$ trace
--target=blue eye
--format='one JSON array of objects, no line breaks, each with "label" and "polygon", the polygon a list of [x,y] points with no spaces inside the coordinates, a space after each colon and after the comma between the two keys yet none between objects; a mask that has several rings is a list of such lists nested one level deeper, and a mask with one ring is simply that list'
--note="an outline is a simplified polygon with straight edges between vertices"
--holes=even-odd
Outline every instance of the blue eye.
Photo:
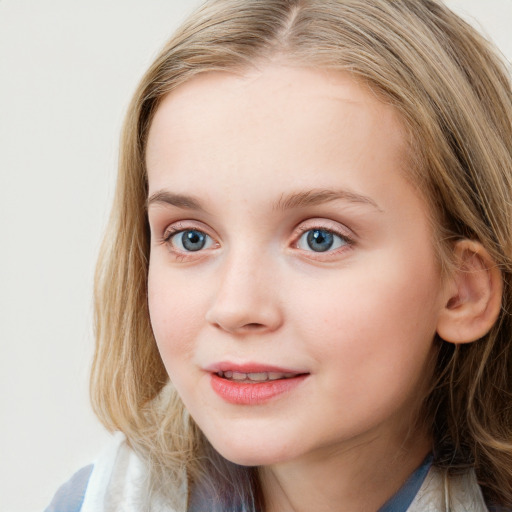
[{"label": "blue eye", "polygon": [[206,234],[197,230],[185,230],[174,234],[168,239],[178,250],[186,252],[196,252],[209,247],[212,245],[212,239]]},{"label": "blue eye", "polygon": [[298,242],[297,247],[304,250],[310,250],[316,252],[324,252],[342,247],[348,243],[343,237],[325,229],[312,229],[303,233]]}]

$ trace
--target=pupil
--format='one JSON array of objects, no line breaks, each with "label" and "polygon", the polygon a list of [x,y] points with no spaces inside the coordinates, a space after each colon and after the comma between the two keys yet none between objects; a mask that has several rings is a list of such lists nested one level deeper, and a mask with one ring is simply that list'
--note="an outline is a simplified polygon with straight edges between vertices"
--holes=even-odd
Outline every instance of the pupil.
[{"label": "pupil", "polygon": [[187,231],[183,233],[182,239],[183,247],[189,251],[198,251],[204,247],[206,238],[204,234],[198,231]]},{"label": "pupil", "polygon": [[318,252],[322,252],[326,251],[331,248],[334,242],[333,234],[323,230],[311,230],[307,236],[307,241],[309,246],[313,251]]}]

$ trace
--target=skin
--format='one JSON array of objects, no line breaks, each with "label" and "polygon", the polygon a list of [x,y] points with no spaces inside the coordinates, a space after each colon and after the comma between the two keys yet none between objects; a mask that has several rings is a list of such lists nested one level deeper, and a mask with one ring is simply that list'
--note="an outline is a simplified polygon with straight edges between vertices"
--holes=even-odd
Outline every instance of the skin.
[{"label": "skin", "polygon": [[[407,169],[405,138],[398,113],[343,72],[311,70],[274,62],[240,75],[219,72],[197,76],[165,98],[153,120],[148,140],[149,218],[152,242],[149,269],[149,306],[154,334],[167,371],[188,410],[214,447],[226,458],[239,464],[259,465],[268,511],[375,511],[394,494],[430,450],[429,434],[414,420],[430,377],[435,327],[448,299],[433,245],[430,217],[425,201],[405,177]],[[257,406],[227,403],[212,390],[210,366],[221,361],[237,363],[256,362],[308,373],[306,379],[289,391]],[[303,235],[314,228],[335,233],[333,250],[314,252]],[[199,230],[207,235],[205,248],[187,252],[180,242],[183,230]],[[291,195],[303,193],[313,201],[286,201]],[[163,192],[181,195],[166,202]],[[313,194],[320,190],[336,194]]]}]

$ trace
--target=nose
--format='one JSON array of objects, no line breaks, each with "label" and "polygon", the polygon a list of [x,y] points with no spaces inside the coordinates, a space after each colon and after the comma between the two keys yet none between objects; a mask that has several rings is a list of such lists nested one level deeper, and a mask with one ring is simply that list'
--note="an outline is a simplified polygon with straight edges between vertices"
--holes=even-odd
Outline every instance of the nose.
[{"label": "nose", "polygon": [[239,334],[273,332],[281,326],[283,319],[283,315],[280,304],[280,292],[278,282],[275,278],[275,273],[265,259],[252,254],[248,255],[241,254],[229,258],[225,261],[222,269],[219,273],[219,279],[215,295],[206,314],[206,320],[216,328],[231,333]]}]

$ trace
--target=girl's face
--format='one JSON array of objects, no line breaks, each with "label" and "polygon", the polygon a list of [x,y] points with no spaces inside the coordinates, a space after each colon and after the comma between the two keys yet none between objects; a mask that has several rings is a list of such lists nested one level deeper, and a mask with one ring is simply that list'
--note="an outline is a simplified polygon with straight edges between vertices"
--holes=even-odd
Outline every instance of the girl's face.
[{"label": "girl's face", "polygon": [[154,333],[164,364],[187,409],[215,448],[225,457],[240,464],[263,465],[289,461],[369,444],[401,445],[429,381],[437,319],[444,305],[443,284],[433,246],[431,225],[424,200],[406,178],[407,164],[404,132],[395,110],[344,73],[286,66],[268,65],[243,76],[215,72],[198,76],[171,93],[159,107],[150,130],[147,151],[149,183],[148,211],[152,237],[149,270],[149,305]]}]

